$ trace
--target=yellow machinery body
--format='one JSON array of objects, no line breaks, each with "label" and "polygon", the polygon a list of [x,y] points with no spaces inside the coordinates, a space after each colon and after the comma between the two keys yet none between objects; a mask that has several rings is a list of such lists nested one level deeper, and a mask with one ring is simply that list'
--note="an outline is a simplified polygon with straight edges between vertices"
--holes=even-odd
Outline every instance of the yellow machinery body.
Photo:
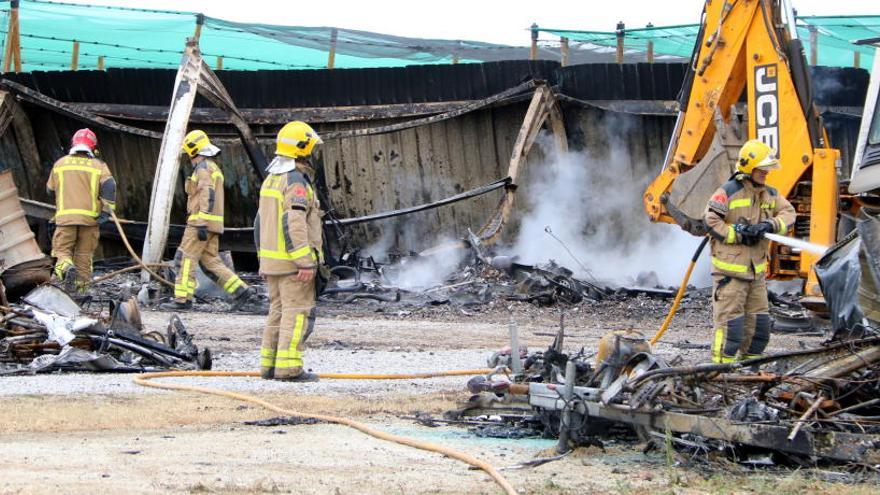
[{"label": "yellow machinery body", "polygon": [[[734,172],[736,149],[747,139],[760,139],[777,150],[782,167],[770,173],[767,182],[790,200],[797,210],[798,221],[789,234],[807,238],[812,242],[828,246],[836,241],[839,189],[837,175],[840,152],[828,146],[828,138],[811,98],[806,63],[799,40],[792,40],[783,20],[779,2],[772,0],[707,0],[704,9],[703,22],[688,78],[682,91],[679,116],[662,172],[648,187],[643,197],[646,210],[652,220],[678,224],[695,235],[706,235],[700,216],[710,196]],[[769,276],[776,279],[806,278],[805,296],[821,296],[812,266],[818,256],[774,244],[771,248]],[[745,94],[745,112],[740,102]]]}]

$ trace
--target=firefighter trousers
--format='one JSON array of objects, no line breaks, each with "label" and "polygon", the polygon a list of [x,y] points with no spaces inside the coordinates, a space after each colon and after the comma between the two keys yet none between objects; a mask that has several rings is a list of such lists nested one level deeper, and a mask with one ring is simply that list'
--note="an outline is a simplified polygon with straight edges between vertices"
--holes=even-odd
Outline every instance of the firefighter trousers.
[{"label": "firefighter trousers", "polygon": [[93,254],[98,245],[99,237],[99,226],[87,226],[68,225],[64,226],[56,226],[52,241],[52,256],[56,258],[54,273],[59,279],[63,279],[65,274],[71,267],[75,267],[77,278],[77,285],[81,290],[91,279]]},{"label": "firefighter trousers", "polygon": [[263,334],[261,350],[261,376],[265,378],[286,378],[298,376],[303,370],[303,352],[304,344],[313,329],[315,320],[315,281],[305,282],[297,280],[295,275],[266,275],[270,305],[267,322]]},{"label": "firefighter trousers", "polygon": [[185,302],[193,298],[196,287],[196,265],[199,265],[206,275],[231,295],[239,294],[247,288],[247,284],[225,265],[219,255],[219,234],[208,232],[206,241],[199,241],[196,227],[187,226],[175,256],[176,279],[174,292],[175,300]]},{"label": "firefighter trousers", "polygon": [[761,356],[769,341],[772,323],[769,314],[768,297],[765,278],[762,274],[755,280],[746,280],[720,275],[713,275],[713,315],[715,334],[712,346],[712,359],[714,363],[726,363]]}]

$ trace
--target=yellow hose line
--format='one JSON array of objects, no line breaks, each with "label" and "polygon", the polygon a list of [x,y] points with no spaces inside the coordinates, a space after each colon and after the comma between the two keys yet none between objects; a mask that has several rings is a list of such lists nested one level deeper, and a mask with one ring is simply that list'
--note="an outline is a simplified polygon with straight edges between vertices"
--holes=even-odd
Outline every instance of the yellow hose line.
[{"label": "yellow hose line", "polygon": [[695,261],[691,261],[685,274],[683,281],[678,290],[673,303],[664,321],[654,336],[649,342],[650,346],[656,344],[667,330],[679,306],[687,287],[688,282],[696,263]]},{"label": "yellow hose line", "polygon": [[129,253],[135,261],[140,266],[157,280],[174,289],[176,285],[162,277],[152,270],[141,259],[134,251],[114,210],[110,210],[109,213],[116,226],[122,240]]},{"label": "yellow hose line", "polygon": [[710,240],[707,234],[702,240],[693,255],[678,290],[673,303],[664,321],[654,336],[648,343],[652,346],[657,343],[667,330],[679,306],[687,287],[690,277],[703,250]]},{"label": "yellow hose line", "polygon": [[[260,373],[247,371],[238,372],[230,371],[169,371],[165,372],[145,373],[135,376],[133,380],[137,385],[161,389],[203,393],[256,404],[280,414],[313,419],[347,426],[378,439],[392,442],[422,450],[438,453],[460,461],[484,471],[502,488],[507,495],[517,495],[516,489],[492,465],[471,455],[438,445],[384,432],[348,418],[319,414],[305,413],[283,408],[251,395],[212,388],[187,385],[151,382],[151,379],[173,377],[255,377]],[[401,374],[372,374],[330,373],[318,374],[321,379],[343,379],[392,380],[485,374],[491,371],[487,369],[473,369],[436,372]]]}]

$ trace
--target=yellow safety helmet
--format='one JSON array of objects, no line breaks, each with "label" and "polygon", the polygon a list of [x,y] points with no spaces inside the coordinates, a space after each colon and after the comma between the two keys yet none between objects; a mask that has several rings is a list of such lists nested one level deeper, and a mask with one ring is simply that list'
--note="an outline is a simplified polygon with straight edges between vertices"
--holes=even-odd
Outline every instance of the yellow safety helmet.
[{"label": "yellow safety helmet", "polygon": [[216,156],[220,151],[220,149],[213,145],[204,131],[200,130],[193,130],[186,135],[183,142],[182,149],[191,159],[199,155],[210,157]]},{"label": "yellow safety helmet", "polygon": [[775,151],[761,140],[753,139],[746,142],[741,148],[739,152],[739,159],[737,165],[737,171],[750,175],[754,169],[774,170],[781,168]]},{"label": "yellow safety helmet", "polygon": [[323,142],[316,132],[307,123],[300,121],[294,121],[286,124],[279,132],[277,136],[276,147],[276,155],[284,156],[294,158],[301,158],[309,156],[312,152],[315,146]]}]

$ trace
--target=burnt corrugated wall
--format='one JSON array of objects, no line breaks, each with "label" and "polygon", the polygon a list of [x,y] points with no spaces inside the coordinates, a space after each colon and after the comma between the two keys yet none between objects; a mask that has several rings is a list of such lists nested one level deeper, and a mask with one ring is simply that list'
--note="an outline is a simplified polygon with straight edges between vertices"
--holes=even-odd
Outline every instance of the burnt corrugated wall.
[{"label": "burnt corrugated wall", "polygon": [[[277,108],[332,107],[477,100],[493,95],[529,79],[546,80],[564,94],[583,100],[675,100],[686,70],[683,64],[594,64],[562,68],[552,62],[515,61],[498,63],[353,70],[309,71],[219,72],[219,76],[240,108]],[[512,148],[529,101],[522,98],[421,127],[372,136],[328,140],[316,159],[323,167],[327,190],[338,217],[351,217],[433,201],[505,177]],[[618,137],[626,149],[632,177],[654,176],[659,168],[674,124],[674,115],[625,115],[566,102],[563,107],[571,147],[591,150],[595,157],[607,151],[609,121],[628,130]],[[64,102],[168,106],[175,73],[169,70],[110,70],[106,72],[31,73],[11,78]],[[413,215],[351,228],[351,240],[358,246],[380,241],[401,250],[418,250],[432,245],[440,236],[460,237],[486,220],[500,197],[499,191],[480,198]],[[99,129],[100,148],[118,180],[120,213],[127,218],[145,220],[159,146],[159,141]],[[53,161],[65,153],[69,136],[83,123],[23,102],[34,133],[40,160],[39,169],[25,166],[12,131],[0,138],[0,168],[12,168],[23,195],[45,201],[44,184]],[[227,226],[251,226],[259,183],[240,145],[231,139],[223,141],[222,165],[226,178]],[[867,81],[866,71],[821,68],[813,73],[817,100],[823,105],[861,106]],[[845,164],[849,164],[859,120],[831,115],[826,119],[833,145],[842,148]],[[317,124],[318,131],[373,127],[406,119],[390,119]],[[254,125],[254,130],[267,156],[271,156],[276,125]],[[221,138],[235,137],[230,126],[204,125],[206,131]],[[182,185],[187,170],[184,165],[173,222],[184,219]],[[163,125],[159,122],[129,121],[125,123],[162,132]],[[526,210],[532,200],[524,183],[517,201]],[[526,165],[524,179],[528,181],[530,165],[541,161],[539,148]]]}]

